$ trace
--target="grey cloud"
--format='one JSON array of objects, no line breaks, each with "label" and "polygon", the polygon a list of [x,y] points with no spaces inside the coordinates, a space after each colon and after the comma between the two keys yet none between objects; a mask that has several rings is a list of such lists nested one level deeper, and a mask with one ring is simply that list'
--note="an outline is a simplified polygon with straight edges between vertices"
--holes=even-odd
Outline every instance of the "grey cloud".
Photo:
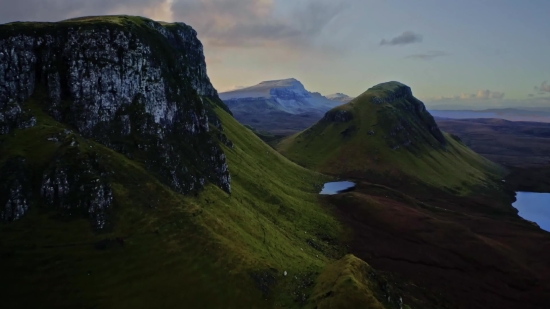
[{"label": "grey cloud", "polygon": [[422,35],[417,34],[411,31],[406,31],[399,35],[399,36],[395,37],[390,40],[389,41],[385,39],[381,40],[380,45],[403,45],[415,43],[420,42],[422,42],[423,38]]},{"label": "grey cloud", "polygon": [[442,51],[429,51],[423,54],[415,54],[407,56],[406,58],[422,60],[433,60],[434,58],[446,56],[450,55],[446,52]]},{"label": "grey cloud", "polygon": [[260,46],[270,46],[283,43],[287,47],[311,45],[326,27],[347,8],[351,0],[303,0],[297,8],[285,14],[276,11],[273,1],[265,0],[105,0],[0,0],[0,23],[15,21],[55,21],[82,16],[124,13],[184,22],[192,26],[197,31],[204,45],[222,47]]},{"label": "grey cloud", "polygon": [[480,89],[477,93],[473,94],[463,93],[459,95],[455,95],[450,97],[441,96],[437,97],[428,98],[425,100],[434,102],[437,101],[475,101],[477,100],[486,101],[491,99],[496,100],[502,100],[506,94],[504,92],[500,92]]},{"label": "grey cloud", "polygon": [[540,86],[535,86],[534,89],[535,90],[539,91],[539,95],[540,93],[549,92],[550,92],[550,83],[549,85],[547,81],[543,81]]},{"label": "grey cloud", "polygon": [[18,21],[58,21],[74,17],[94,15],[101,15],[108,14],[114,10],[120,9],[131,8],[133,12],[140,12],[140,9],[147,9],[165,1],[163,0],[119,0],[115,1],[107,0],[15,0],[0,0],[0,23],[4,23]]},{"label": "grey cloud", "polygon": [[491,92],[490,97],[492,99],[502,99],[504,96],[504,92]]},{"label": "grey cloud", "polygon": [[195,28],[206,45],[213,45],[218,47],[263,46],[283,43],[292,46],[301,46],[310,44],[334,18],[347,8],[347,0],[335,1],[308,1],[305,5],[286,16],[277,15],[271,1],[257,0],[177,0],[173,3],[172,10],[175,19],[184,21]]}]

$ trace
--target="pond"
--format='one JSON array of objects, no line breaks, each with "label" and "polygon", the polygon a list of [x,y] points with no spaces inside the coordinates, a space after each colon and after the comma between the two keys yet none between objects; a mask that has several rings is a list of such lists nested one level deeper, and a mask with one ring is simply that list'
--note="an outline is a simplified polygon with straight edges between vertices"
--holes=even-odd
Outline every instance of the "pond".
[{"label": "pond", "polygon": [[520,192],[516,192],[516,197],[517,201],[512,205],[519,211],[518,215],[527,220],[535,222],[539,225],[542,230],[550,231],[550,193],[542,193]]},{"label": "pond", "polygon": [[325,195],[332,195],[344,192],[351,191],[354,187],[355,189],[355,183],[348,181],[341,181],[337,182],[331,182],[325,183],[320,194]]}]

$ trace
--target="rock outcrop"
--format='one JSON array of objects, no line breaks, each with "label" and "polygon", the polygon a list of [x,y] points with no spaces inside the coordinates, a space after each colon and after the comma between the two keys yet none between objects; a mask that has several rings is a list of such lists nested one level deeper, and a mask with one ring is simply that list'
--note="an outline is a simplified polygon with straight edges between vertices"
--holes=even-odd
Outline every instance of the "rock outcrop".
[{"label": "rock outcrop", "polygon": [[373,104],[390,104],[393,108],[384,109],[382,113],[386,123],[389,124],[388,133],[393,139],[387,141],[391,144],[397,144],[392,148],[397,150],[400,146],[408,146],[415,143],[411,139],[416,140],[425,139],[428,144],[432,143],[423,136],[422,132],[427,131],[441,145],[447,144],[445,138],[431,115],[426,109],[424,103],[414,97],[410,87],[397,82],[387,82],[371,88],[377,95],[371,99]]},{"label": "rock outcrop", "polygon": [[389,91],[382,96],[378,96],[373,98],[372,101],[374,104],[391,103],[397,100],[404,99],[408,98],[413,96],[411,88],[407,86],[403,85],[398,85],[397,89]]},{"label": "rock outcrop", "polygon": [[[130,158],[143,158],[144,165],[162,181],[178,192],[183,193],[199,190],[208,181],[230,193],[230,178],[224,153],[216,141],[223,129],[203,98],[209,98],[223,106],[207,75],[202,45],[193,29],[183,23],[161,24],[144,18],[120,16],[68,20],[58,23],[16,23],[0,25],[0,134],[7,134],[15,129],[33,127],[37,120],[28,109],[29,102],[38,106],[57,121],[74,129],[79,136],[93,140],[124,154]],[[44,176],[41,192],[45,203],[61,208],[86,209],[97,228],[105,225],[104,212],[113,204],[108,181],[99,176],[85,183],[80,172],[96,175],[91,161],[81,160],[73,170],[57,165],[64,160],[61,155]],[[83,187],[86,193],[67,205],[64,199]],[[14,213],[2,215],[9,220],[18,218],[25,211]],[[211,123],[217,132],[210,132]],[[230,145],[230,141],[223,139],[224,144]]]},{"label": "rock outcrop", "polygon": [[347,122],[353,119],[353,113],[349,111],[345,110],[332,110],[328,112],[327,112],[323,118],[322,120],[324,121],[333,122],[343,122],[341,123]]},{"label": "rock outcrop", "polygon": [[76,145],[71,142],[72,146],[68,145],[59,149],[58,153],[43,174],[40,191],[42,202],[45,206],[51,207],[61,212],[62,215],[69,217],[81,214],[90,218],[93,227],[99,229],[104,228],[107,223],[107,213],[111,208],[113,201],[113,196],[111,187],[108,181],[108,172],[104,166],[102,166],[97,156],[92,153],[81,153]]},{"label": "rock outcrop", "polygon": [[21,157],[16,157],[7,161],[0,169],[0,221],[12,221],[20,219],[29,209],[32,196],[31,184],[28,175],[25,159]]}]

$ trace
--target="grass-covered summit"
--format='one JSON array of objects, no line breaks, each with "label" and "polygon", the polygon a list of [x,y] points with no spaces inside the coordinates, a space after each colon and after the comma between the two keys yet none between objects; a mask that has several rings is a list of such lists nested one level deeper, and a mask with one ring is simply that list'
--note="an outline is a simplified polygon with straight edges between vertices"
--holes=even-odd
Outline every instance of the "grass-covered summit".
[{"label": "grass-covered summit", "polygon": [[422,102],[414,97],[410,88],[398,82],[388,82],[374,86],[350,102],[335,108],[325,114],[323,119],[311,127],[280,142],[277,147],[285,156],[302,165],[328,174],[367,179],[377,182],[398,181],[402,179],[411,180],[454,191],[466,191],[468,187],[490,183],[488,174],[500,172],[498,166],[476,154],[450,135],[441,132]]}]

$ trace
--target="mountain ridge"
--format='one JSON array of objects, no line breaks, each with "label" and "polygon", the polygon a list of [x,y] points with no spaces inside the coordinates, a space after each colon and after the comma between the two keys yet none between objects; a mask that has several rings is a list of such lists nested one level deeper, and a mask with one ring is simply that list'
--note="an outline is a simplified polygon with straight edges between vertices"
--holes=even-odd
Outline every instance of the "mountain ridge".
[{"label": "mountain ridge", "polygon": [[252,86],[231,91],[220,93],[220,97],[228,107],[239,122],[261,131],[268,131],[275,134],[293,132],[300,130],[312,124],[323,116],[325,112],[342,103],[338,101],[328,99],[317,92],[307,91],[301,82],[294,78],[264,81]]},{"label": "mountain ridge", "polygon": [[500,168],[479,156],[460,143],[440,131],[432,116],[428,113],[423,103],[414,97],[410,88],[398,82],[387,82],[372,87],[350,102],[328,111],[322,119],[311,127],[280,142],[276,148],[292,160],[305,166],[329,174],[355,176],[370,174],[389,173],[394,177],[411,176],[418,181],[430,183],[437,186],[444,186],[451,190],[469,190],[460,183],[470,178],[463,172],[459,172],[454,161],[459,160],[463,163],[462,169],[476,175],[481,183],[490,182],[485,175],[485,171],[498,174],[502,172]]}]

